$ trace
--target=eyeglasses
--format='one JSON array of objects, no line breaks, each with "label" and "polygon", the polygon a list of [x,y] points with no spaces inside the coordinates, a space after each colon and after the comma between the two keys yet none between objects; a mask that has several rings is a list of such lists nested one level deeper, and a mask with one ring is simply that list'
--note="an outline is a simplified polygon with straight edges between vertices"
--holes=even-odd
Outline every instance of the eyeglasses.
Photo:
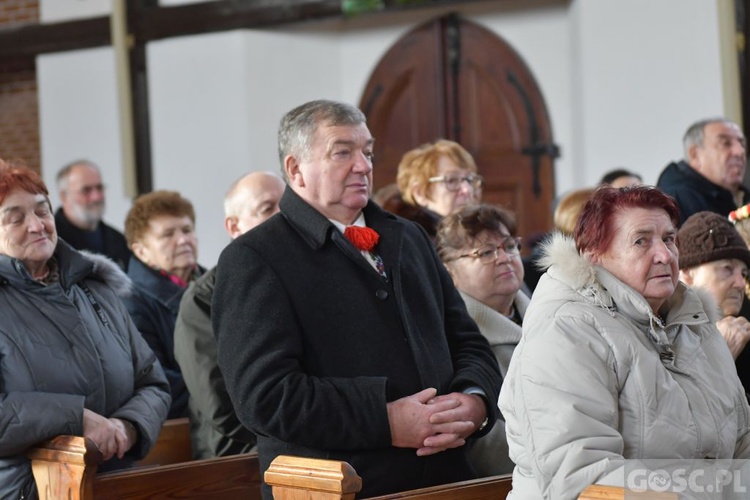
[{"label": "eyeglasses", "polygon": [[448,175],[432,177],[427,180],[431,183],[443,182],[447,190],[452,191],[458,191],[461,187],[462,182],[467,182],[471,188],[475,190],[480,189],[483,185],[484,180],[482,176],[474,174],[464,176],[456,174],[454,175]]},{"label": "eyeglasses", "polygon": [[488,264],[496,262],[499,256],[500,249],[508,256],[515,256],[519,255],[521,246],[521,238],[509,236],[503,240],[502,244],[498,246],[492,245],[486,245],[468,254],[460,255],[456,259],[466,258],[468,257],[478,259],[481,264]]}]

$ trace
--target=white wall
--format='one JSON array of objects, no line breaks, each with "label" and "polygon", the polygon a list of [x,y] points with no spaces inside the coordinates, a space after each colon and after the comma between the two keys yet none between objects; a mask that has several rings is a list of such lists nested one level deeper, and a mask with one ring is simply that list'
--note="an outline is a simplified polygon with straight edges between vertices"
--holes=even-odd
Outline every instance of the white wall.
[{"label": "white wall", "polygon": [[111,13],[111,0],[39,0],[40,21],[44,23],[57,22],[107,15]]},{"label": "white wall", "polygon": [[[555,140],[563,153],[556,163],[557,192],[595,183],[604,171],[622,165],[641,173],[650,184],[668,161],[679,158],[682,133],[689,123],[701,117],[723,113],[716,4],[706,0],[501,0],[465,3],[448,7],[388,13],[341,21],[314,22],[265,30],[248,30],[166,40],[148,45],[148,62],[155,189],[177,189],[196,204],[201,264],[212,266],[228,240],[222,229],[221,200],[230,182],[248,171],[278,169],[274,138],[280,116],[294,106],[312,98],[331,98],[356,103],[373,68],[388,47],[409,29],[451,9],[496,32],[516,49],[534,74],[547,102]],[[44,179],[64,162],[85,155],[115,171],[105,173],[105,183],[116,185],[120,168],[112,53],[108,48],[39,57],[40,109]],[[107,219],[120,227],[127,207],[111,197],[116,188],[110,191]],[[41,0],[46,11],[57,2],[78,3],[71,0]],[[163,0],[163,5],[185,3],[192,0]]]},{"label": "white wall", "polygon": [[595,179],[603,172],[620,165],[641,172],[646,183],[656,183],[658,174],[668,162],[682,157],[681,138],[689,124],[700,118],[722,114],[723,108],[717,13],[715,2],[703,0],[627,0],[578,0],[575,13],[577,27],[575,51],[580,63],[577,90],[580,107],[573,115],[572,127],[581,143],[574,162],[581,170],[574,178],[578,181]]},{"label": "white wall", "polygon": [[59,197],[56,191],[55,180],[56,173],[64,165],[77,159],[89,159],[100,166],[104,183],[107,187],[107,205],[105,220],[118,229],[122,229],[125,215],[131,203],[124,191],[122,179],[122,158],[120,142],[114,61],[113,50],[107,47],[39,56],[37,60],[37,72],[40,118],[40,128],[42,176],[50,191],[53,207],[59,207]]},{"label": "white wall", "polygon": [[[234,180],[251,171],[265,170],[280,171],[276,148],[276,130],[281,115],[296,105],[314,98],[341,98],[338,82],[339,66],[335,39],[328,34],[305,36],[273,31],[237,31],[233,32],[167,40],[151,44],[148,49],[149,96],[151,103],[151,117],[154,178],[154,189],[174,189],[193,202],[198,219],[199,261],[206,266],[212,266],[229,240],[223,225],[223,199],[227,189]],[[318,54],[291,63],[279,54]],[[324,60],[328,71],[319,71]]]}]

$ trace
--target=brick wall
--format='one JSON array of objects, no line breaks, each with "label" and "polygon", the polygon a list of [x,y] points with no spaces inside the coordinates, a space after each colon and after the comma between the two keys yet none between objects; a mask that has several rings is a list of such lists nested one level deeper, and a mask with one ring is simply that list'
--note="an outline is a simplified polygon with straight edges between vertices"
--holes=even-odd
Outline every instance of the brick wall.
[{"label": "brick wall", "polygon": [[[40,172],[39,115],[35,63],[32,57],[22,59],[0,60],[0,158],[22,160],[30,167]],[[0,30],[7,28],[38,22],[39,17],[38,0],[0,0]]]},{"label": "brick wall", "polygon": [[0,29],[12,26],[17,26],[22,24],[35,23],[39,21],[39,13],[38,0],[0,0]]}]

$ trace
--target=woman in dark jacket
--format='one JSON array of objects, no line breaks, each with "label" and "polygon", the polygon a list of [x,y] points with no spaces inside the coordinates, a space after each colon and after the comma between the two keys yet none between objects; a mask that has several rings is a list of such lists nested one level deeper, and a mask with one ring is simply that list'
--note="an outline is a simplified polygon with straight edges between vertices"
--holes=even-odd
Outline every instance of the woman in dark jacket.
[{"label": "woman in dark jacket", "polygon": [[90,437],[105,457],[104,469],[121,468],[144,456],[154,444],[166,415],[170,400],[165,376],[155,357],[138,332],[117,296],[128,289],[128,278],[113,262],[103,257],[78,252],[58,238],[46,186],[36,173],[25,168],[11,167],[0,159],[0,345],[0,498],[36,498],[37,494],[29,463],[23,452],[33,445],[61,433]]},{"label": "woman in dark jacket", "polygon": [[128,266],[128,274],[136,288],[135,292],[125,299],[125,304],[135,324],[160,361],[169,381],[172,398],[168,418],[188,417],[188,402],[189,394],[174,354],[174,329],[181,299],[189,284],[205,271],[197,263],[197,241],[194,230],[195,216],[192,204],[175,191],[154,191],[137,198],[127,215],[125,223],[125,236],[134,255]]}]

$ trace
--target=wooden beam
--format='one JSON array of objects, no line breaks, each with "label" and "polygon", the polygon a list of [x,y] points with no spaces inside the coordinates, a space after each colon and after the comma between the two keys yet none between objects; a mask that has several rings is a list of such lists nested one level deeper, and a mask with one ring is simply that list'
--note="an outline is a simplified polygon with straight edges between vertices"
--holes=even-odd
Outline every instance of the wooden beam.
[{"label": "wooden beam", "polygon": [[[161,7],[150,0],[130,0],[139,3],[137,21],[129,25],[137,44],[172,37],[240,29],[267,27],[316,20],[342,18],[346,15],[344,9],[344,0],[227,0],[211,1],[182,5]],[[110,45],[110,24],[109,15],[95,18],[63,22],[28,25],[12,28],[0,29],[0,60],[15,57],[32,57],[40,54],[76,50]],[[382,0],[382,8],[372,11],[362,12],[357,15],[370,15],[385,12],[459,4],[466,0]]]},{"label": "wooden beam", "polygon": [[[135,146],[135,167],[136,189],[138,195],[153,191],[153,180],[151,134],[150,109],[148,87],[147,54],[146,44],[136,42],[130,51],[129,55],[131,92],[133,99],[133,131]],[[158,0],[128,0],[127,6],[128,12],[128,26],[136,41],[141,37],[141,29],[144,17],[151,9],[158,6]]]},{"label": "wooden beam", "polygon": [[297,0],[282,2],[275,0],[261,0],[249,1],[224,0],[152,9],[144,14],[140,42],[144,42],[172,37],[231,30],[272,26],[319,19],[325,19],[343,15],[341,0]]},{"label": "wooden beam", "polygon": [[31,57],[45,53],[82,49],[110,45],[110,21],[108,16],[58,23],[25,25],[0,30],[0,60],[15,57]]},{"label": "wooden beam", "polygon": [[[282,2],[275,0],[222,0],[167,7],[147,7],[140,9],[138,23],[130,26],[136,37],[136,42],[141,43],[165,38],[239,29],[269,26],[335,17],[343,14],[340,0],[289,0]],[[75,50],[110,45],[110,16],[103,16],[89,19],[54,23],[28,25],[0,30],[0,59],[15,57],[32,57],[40,54]]]}]

